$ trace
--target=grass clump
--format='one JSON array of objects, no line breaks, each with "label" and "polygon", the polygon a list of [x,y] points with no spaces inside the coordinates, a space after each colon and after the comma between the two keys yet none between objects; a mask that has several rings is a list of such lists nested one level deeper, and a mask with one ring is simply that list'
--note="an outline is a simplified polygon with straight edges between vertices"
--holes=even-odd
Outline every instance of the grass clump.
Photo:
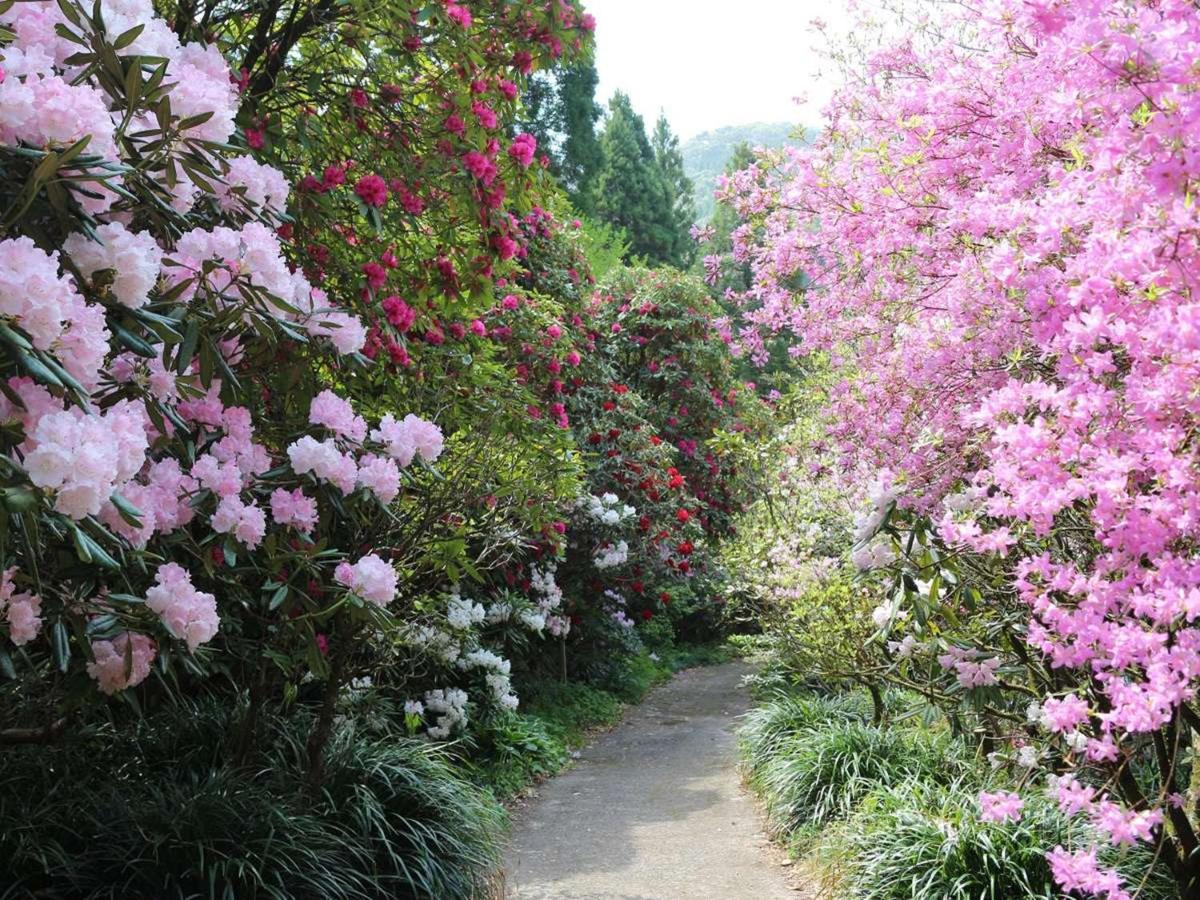
[{"label": "grass clump", "polygon": [[13,748],[0,755],[0,817],[9,824],[0,835],[0,897],[132,898],[252,898],[392,898],[468,900],[485,892],[498,861],[505,814],[491,796],[456,773],[449,755],[427,743],[399,737],[367,737],[347,727],[335,734],[328,749],[324,779],[313,788],[306,783],[303,762],[311,722],[305,717],[273,723],[259,753],[238,766],[221,738],[229,732],[230,714],[215,707],[196,706],[162,711],[120,733],[56,747]]},{"label": "grass clump", "polygon": [[[1062,898],[1053,881],[1045,853],[1057,845],[1072,846],[1090,835],[1077,823],[1073,825],[1048,798],[1028,793],[1021,819],[1017,823],[996,824],[980,821],[977,797],[981,785],[975,777],[961,777],[948,784],[914,780],[880,788],[869,795],[832,843],[847,860],[842,896],[858,900],[1008,900],[1012,898]],[[1151,871],[1152,850],[1143,844],[1119,855],[1111,850],[1105,865],[1115,865],[1134,886],[1146,879],[1140,900],[1166,900],[1177,895],[1173,881],[1163,865]]]},{"label": "grass clump", "polygon": [[776,833],[803,837],[817,827],[850,815],[863,798],[879,787],[924,779],[937,783],[962,771],[964,764],[948,735],[903,728],[881,728],[856,721],[835,721],[797,735],[763,764],[751,780],[763,796],[769,821]]}]

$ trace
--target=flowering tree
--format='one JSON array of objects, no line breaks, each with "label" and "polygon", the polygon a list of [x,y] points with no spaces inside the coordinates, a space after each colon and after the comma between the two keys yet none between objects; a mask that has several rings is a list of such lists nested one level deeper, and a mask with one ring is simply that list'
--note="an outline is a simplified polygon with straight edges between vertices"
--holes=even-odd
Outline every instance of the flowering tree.
[{"label": "flowering tree", "polygon": [[[1031,725],[1015,722],[1002,736],[1045,745],[1063,809],[1083,816],[1114,844],[1153,840],[1185,893],[1197,890],[1197,810],[1186,786],[1186,752],[1200,728],[1194,704],[1199,659],[1194,623],[1200,576],[1196,563],[1196,239],[1194,201],[1198,115],[1195,67],[1200,25],[1191,2],[996,2],[906,40],[868,60],[863,78],[833,99],[827,130],[813,152],[794,152],[773,169],[766,160],[732,179],[726,192],[745,219],[734,240],[756,275],[744,321],[726,337],[753,354],[767,332],[786,330],[800,337],[797,353],[826,349],[846,376],[833,393],[837,447],[849,465],[886,470],[864,543],[883,528],[864,564],[917,567],[925,588],[898,592],[885,624],[919,595],[938,615],[974,618],[978,626],[932,632],[935,653],[964,689],[1007,686],[1040,700]],[[1095,848],[1052,849],[1051,864],[1062,887],[1114,898],[1129,896],[1113,872],[1098,867]],[[999,576],[996,582],[940,577],[948,551]],[[1020,806],[988,797],[987,815],[1015,818]]]}]

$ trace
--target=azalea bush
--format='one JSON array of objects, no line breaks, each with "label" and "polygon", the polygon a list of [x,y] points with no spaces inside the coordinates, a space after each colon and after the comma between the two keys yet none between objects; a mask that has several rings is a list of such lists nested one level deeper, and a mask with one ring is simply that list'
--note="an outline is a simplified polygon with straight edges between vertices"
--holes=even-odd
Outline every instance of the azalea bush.
[{"label": "azalea bush", "polygon": [[[1188,777],[1195,716],[1195,375],[1193,277],[1197,248],[1193,225],[1197,20],[1191,3],[994,3],[937,21],[868,58],[829,107],[827,128],[813,150],[762,161],[729,181],[726,195],[744,217],[735,252],[755,273],[740,326],[726,336],[752,355],[774,331],[794,335],[796,354],[828,352],[841,378],[832,389],[832,445],[867,497],[856,561],[890,583],[876,618],[880,641],[896,640],[893,663],[903,677],[975,709],[985,745],[1018,756],[1024,793],[1049,789],[1060,807],[1118,847],[1147,841],[1186,894],[1197,889],[1196,808]],[[1045,848],[1056,883],[1063,889],[1113,898],[1133,895],[1085,835]],[[981,814],[1019,819],[1017,796],[981,798]]]}]

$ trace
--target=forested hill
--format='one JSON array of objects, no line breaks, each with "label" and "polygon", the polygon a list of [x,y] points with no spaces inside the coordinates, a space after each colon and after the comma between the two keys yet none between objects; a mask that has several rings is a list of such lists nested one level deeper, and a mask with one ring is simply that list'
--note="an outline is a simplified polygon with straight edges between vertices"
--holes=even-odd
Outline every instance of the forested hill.
[{"label": "forested hill", "polygon": [[805,130],[803,137],[796,138],[797,126],[791,123],[756,123],[751,125],[729,126],[702,133],[684,142],[681,148],[686,172],[693,183],[697,222],[707,222],[711,217],[715,207],[713,196],[717,177],[724,172],[728,161],[739,144],[746,143],[753,147],[778,147],[790,143],[800,144],[812,141],[815,133],[812,129]]}]

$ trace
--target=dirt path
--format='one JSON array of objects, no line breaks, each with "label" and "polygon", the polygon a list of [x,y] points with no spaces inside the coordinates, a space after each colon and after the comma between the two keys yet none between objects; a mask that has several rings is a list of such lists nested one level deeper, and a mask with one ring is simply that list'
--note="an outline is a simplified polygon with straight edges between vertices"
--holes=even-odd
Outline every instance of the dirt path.
[{"label": "dirt path", "polygon": [[645,703],[631,710],[621,725],[582,752],[580,761],[571,771],[546,783],[528,807],[517,813],[512,844],[507,855],[507,897],[523,900],[798,900],[773,860],[752,802],[741,789],[735,767],[735,719],[750,703],[739,683],[748,670],[744,664],[734,663],[716,667],[688,670],[652,693]]}]

